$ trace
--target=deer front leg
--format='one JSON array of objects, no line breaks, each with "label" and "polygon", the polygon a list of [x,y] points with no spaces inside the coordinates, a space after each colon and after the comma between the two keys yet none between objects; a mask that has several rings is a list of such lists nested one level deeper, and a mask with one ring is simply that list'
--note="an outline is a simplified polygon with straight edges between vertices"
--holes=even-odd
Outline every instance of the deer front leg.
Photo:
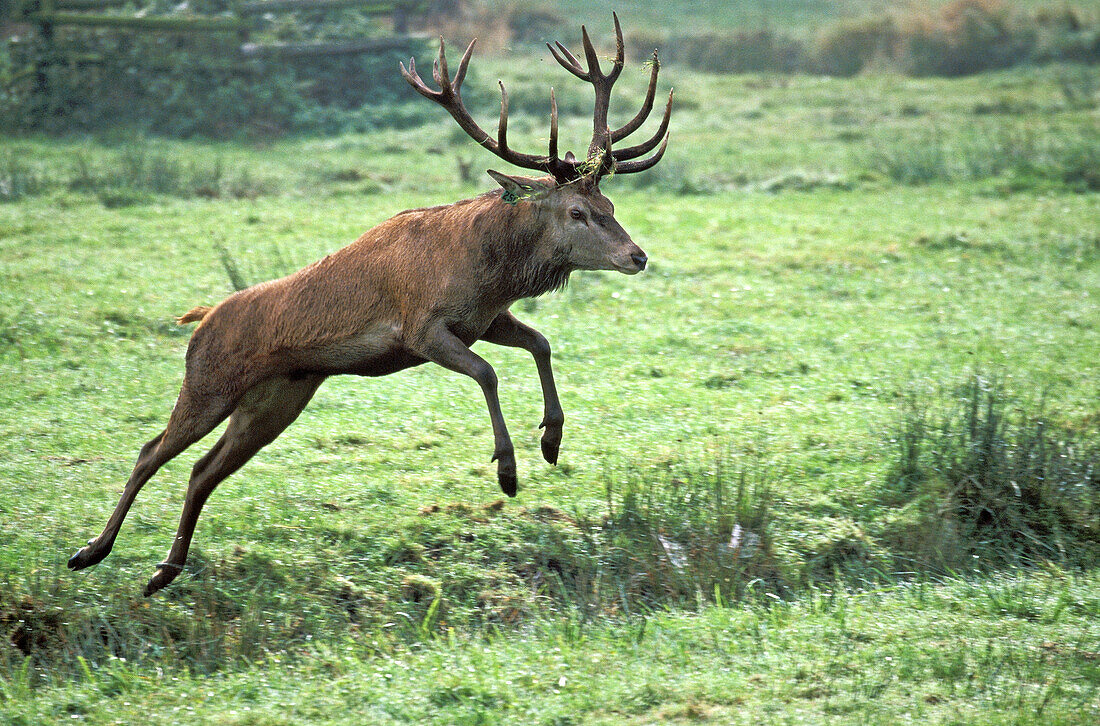
[{"label": "deer front leg", "polygon": [[540,426],[544,431],[541,441],[541,447],[544,458],[551,464],[557,463],[562,436],[564,417],[556,389],[551,363],[551,349],[549,343],[541,333],[520,321],[509,312],[504,312],[496,317],[482,336],[483,340],[498,345],[521,348],[532,354],[536,364],[544,398],[544,417]]},{"label": "deer front leg", "polygon": [[517,488],[516,465],[513,446],[501,411],[497,391],[497,377],[491,365],[475,353],[443,325],[434,327],[412,350],[417,354],[448,369],[470,376],[478,383],[484,393],[494,433],[495,448],[492,460],[498,463],[498,480],[503,492],[510,497],[516,496]]}]

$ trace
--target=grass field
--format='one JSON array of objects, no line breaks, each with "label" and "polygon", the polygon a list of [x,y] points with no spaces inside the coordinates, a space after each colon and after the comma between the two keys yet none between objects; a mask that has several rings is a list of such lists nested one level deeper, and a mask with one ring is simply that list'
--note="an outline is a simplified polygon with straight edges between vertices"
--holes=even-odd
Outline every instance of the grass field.
[{"label": "grass field", "polygon": [[[1045,562],[977,546],[964,562],[918,558],[904,538],[928,521],[889,494],[908,405],[952,406],[975,374],[1001,381],[1009,415],[1040,410],[1052,428],[1095,448],[1100,396],[1100,138],[1086,69],[1052,66],[959,79],[710,77],[670,68],[679,98],[669,155],[652,173],[605,183],[620,220],[652,259],[645,275],[577,274],[562,293],[516,304],[514,311],[550,338],[567,424],[559,467],[540,460],[538,378],[527,354],[480,345],[500,375],[502,404],[518,450],[520,497],[500,505],[485,404],[474,382],[429,365],[382,379],[330,379],[296,425],[217,490],[201,518],[187,571],[164,593],[145,601],[139,591],[171,543],[189,468],[214,437],[167,465],[142,492],[109,559],[89,572],[68,573],[65,559],[104,524],[142,443],[160,430],[178,391],[189,330],[172,325],[172,317],[232,292],[230,269],[249,284],[285,274],[343,245],[400,210],[472,196],[491,182],[460,182],[455,158],[499,166],[443,121],[410,131],[249,144],[32,138],[0,139],[0,626],[0,720],[13,723],[544,723],[1094,723],[1100,716],[1100,592],[1095,573],[1095,524]],[[543,144],[545,87],[562,80],[548,62],[518,65],[484,57],[470,86],[505,78],[517,110],[510,137],[519,149]],[[759,556],[719,568],[724,580],[673,562],[692,532],[674,528],[714,509],[707,536],[729,537],[731,522],[759,536]],[[562,90],[563,138],[585,143],[585,99]],[[624,108],[640,100],[644,75],[637,68],[621,81]],[[630,535],[629,513],[637,512],[671,543]],[[495,102],[471,91],[468,104],[488,120]],[[1078,500],[1096,509],[1095,477]]]}]

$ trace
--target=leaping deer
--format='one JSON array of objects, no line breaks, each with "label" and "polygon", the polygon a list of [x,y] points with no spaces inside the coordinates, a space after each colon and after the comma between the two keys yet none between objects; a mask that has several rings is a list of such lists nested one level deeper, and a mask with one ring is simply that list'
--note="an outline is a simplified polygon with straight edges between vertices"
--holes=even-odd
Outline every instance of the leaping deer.
[{"label": "leaping deer", "polygon": [[481,129],[464,106],[460,93],[476,40],[468,46],[453,77],[449,75],[442,37],[433,75],[440,90],[429,89],[417,73],[413,59],[400,72],[418,93],[441,105],[475,141],[505,161],[549,176],[525,177],[487,171],[503,188],[453,204],[403,212],[367,231],[354,243],[291,275],[239,291],[212,308],[200,306],[180,317],[178,323],[200,322],[187,347],[185,380],[165,430],[144,445],[119,501],[101,534],[73,555],[67,565],[76,571],[100,562],[110,553],[124,518],[141,488],[161,466],[230,418],[223,436],[193,467],[174,545],[145,588],[146,597],[167,585],[182,571],[200,510],[215,487],[293,422],[328,375],[382,376],[430,361],[475,379],[484,393],[493,429],[499,485],[508,497],[517,494],[515,453],[500,409],[494,368],[469,348],[476,340],[525,349],[534,357],[544,396],[542,454],[551,465],[557,462],[564,418],[551,369],[551,349],[544,337],[508,312],[513,302],[561,288],[574,270],[613,270],[634,275],[646,267],[647,257],[615,219],[613,205],[598,189],[602,177],[639,172],[656,165],[667,148],[672,92],[657,132],[644,143],[616,150],[613,146],[640,128],[653,107],[659,68],[655,50],[647,94],[639,112],[621,128],[610,130],[607,120],[611,91],[624,66],[624,44],[619,20],[615,15],[616,57],[605,75],[585,28],[581,26],[586,67],[560,43],[547,46],[564,69],[594,86],[593,136],[584,160],[558,154],[558,113],[551,89],[549,152],[546,156],[514,152],[507,142],[508,98],[503,83],[500,117],[495,140]]}]

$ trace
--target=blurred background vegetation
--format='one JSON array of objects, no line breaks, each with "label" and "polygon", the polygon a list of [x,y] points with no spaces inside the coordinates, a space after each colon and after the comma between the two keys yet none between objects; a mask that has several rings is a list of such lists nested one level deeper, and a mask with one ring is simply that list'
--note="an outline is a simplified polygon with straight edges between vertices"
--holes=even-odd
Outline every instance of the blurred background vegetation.
[{"label": "blurred background vegetation", "polygon": [[[543,44],[583,21],[598,29],[607,24],[607,8],[597,2],[501,2],[497,0],[437,0],[372,3],[269,0],[265,3],[220,0],[129,2],[123,0],[0,0],[0,131],[84,132],[123,127],[171,137],[266,137],[288,133],[322,134],[410,127],[435,116],[432,107],[417,102],[396,71],[399,60],[429,56],[439,33],[458,46],[479,35],[482,53],[545,56]],[[908,76],[959,76],[1018,65],[1060,61],[1087,64],[1100,62],[1100,14],[1094,5],[974,0],[917,3],[894,0],[851,0],[829,3],[800,0],[759,0],[740,3],[703,2],[664,11],[659,3],[627,2],[615,6],[629,21],[627,43],[633,61],[643,62],[655,47],[665,62],[712,73],[760,72],[848,77],[862,73],[890,73]],[[130,26],[146,22],[160,23],[151,29]]]},{"label": "blurred background vegetation", "polygon": [[[550,337],[568,417],[567,456],[553,469],[537,458],[541,400],[528,354],[489,348],[523,468],[521,498],[502,502],[488,463],[489,426],[477,387],[427,366],[374,382],[338,377],[325,384],[301,421],[222,487],[204,514],[186,573],[158,598],[141,599],[139,587],[172,533],[192,453],[167,466],[143,494],[112,557],[92,573],[69,574],[64,561],[106,518],[139,449],[175,401],[189,330],[171,322],[185,309],[303,267],[400,210],[448,202],[484,191],[487,154],[400,79],[396,63],[414,54],[425,77],[441,33],[453,58],[475,34],[480,42],[463,95],[486,130],[496,122],[496,77],[508,84],[516,148],[545,149],[550,85],[556,86],[564,145],[588,142],[592,92],[552,62],[543,43],[557,38],[576,50],[583,22],[604,54],[611,50],[610,6],[602,2],[431,1],[399,15],[393,3],[341,2],[303,11],[302,0],[128,4],[106,0],[0,0],[0,646],[0,723],[391,723],[484,724],[761,723],[1094,723],[1100,711],[1100,304],[1100,75],[1096,71],[1100,1],[626,0],[616,3],[631,55],[611,110],[615,121],[642,104],[649,51],[657,46],[677,95],[668,155],[651,172],[607,180],[620,219],[653,258],[645,275],[578,274],[558,296],[520,301],[515,311]],[[47,13],[105,14],[109,28],[54,23],[52,39],[40,31]],[[137,32],[125,22],[154,22],[162,32]]]}]

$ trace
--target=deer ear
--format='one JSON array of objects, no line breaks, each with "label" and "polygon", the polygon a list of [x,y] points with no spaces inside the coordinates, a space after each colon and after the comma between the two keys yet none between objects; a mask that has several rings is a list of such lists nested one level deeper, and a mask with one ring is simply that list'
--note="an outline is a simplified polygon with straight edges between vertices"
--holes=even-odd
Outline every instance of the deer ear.
[{"label": "deer ear", "polygon": [[555,188],[553,183],[534,178],[507,175],[490,169],[486,171],[504,190],[503,200],[511,205],[521,201],[532,201],[544,197]]}]

